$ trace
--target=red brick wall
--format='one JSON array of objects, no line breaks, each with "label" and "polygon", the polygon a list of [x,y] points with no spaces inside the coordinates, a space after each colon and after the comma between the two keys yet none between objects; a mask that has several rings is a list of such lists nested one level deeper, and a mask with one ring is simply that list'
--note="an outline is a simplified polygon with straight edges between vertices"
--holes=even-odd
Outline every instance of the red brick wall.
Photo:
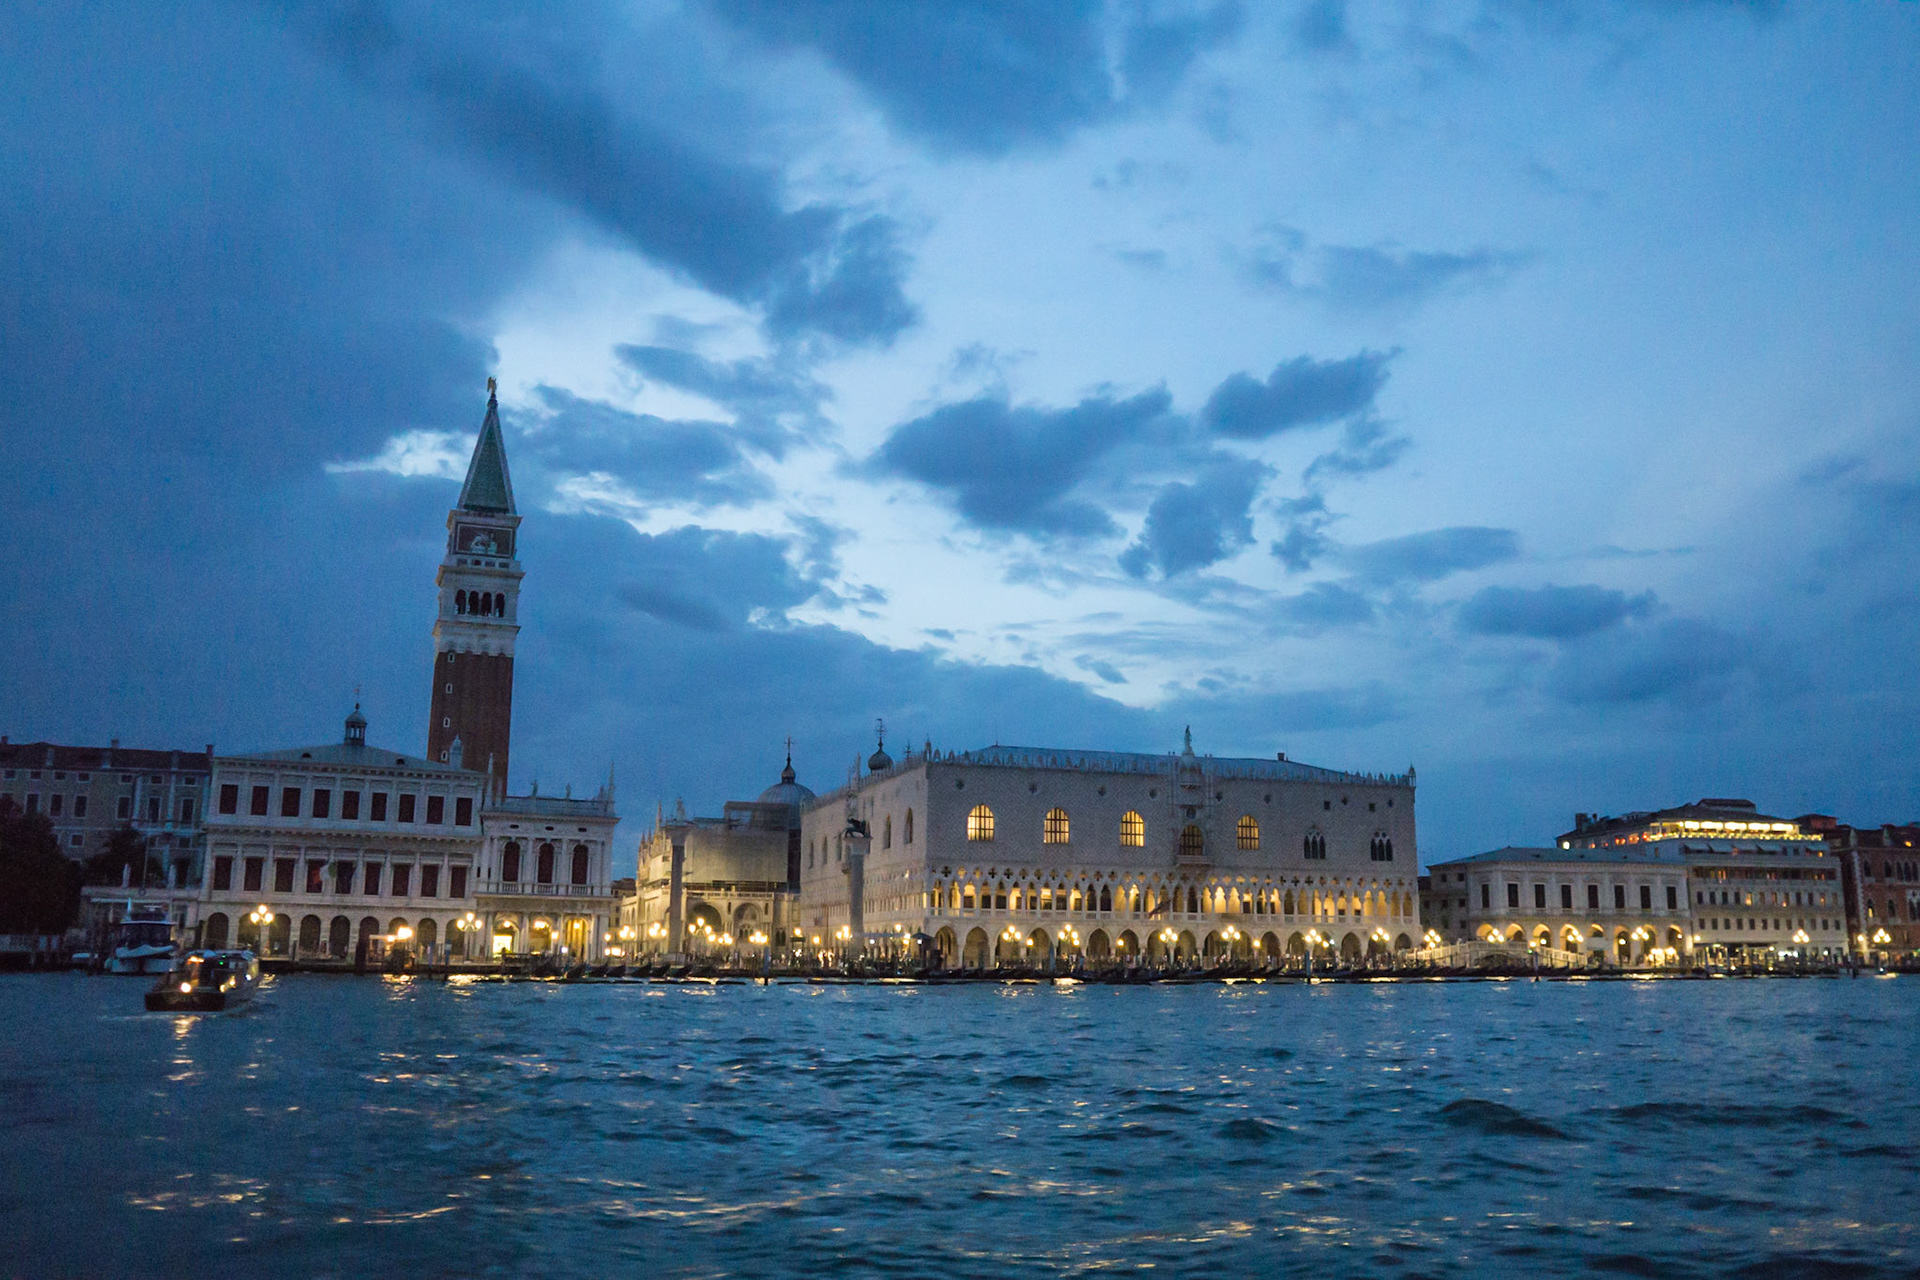
[{"label": "red brick wall", "polygon": [[428,745],[429,758],[439,761],[456,736],[461,738],[465,768],[485,771],[490,753],[493,761],[495,789],[503,787],[507,776],[513,677],[512,656],[465,653],[440,653],[435,660]]}]

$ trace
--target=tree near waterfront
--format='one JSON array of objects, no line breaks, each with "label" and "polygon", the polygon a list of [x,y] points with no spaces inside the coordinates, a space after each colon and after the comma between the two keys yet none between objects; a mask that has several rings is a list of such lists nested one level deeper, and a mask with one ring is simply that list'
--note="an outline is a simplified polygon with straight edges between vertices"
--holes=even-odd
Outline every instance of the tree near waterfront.
[{"label": "tree near waterfront", "polygon": [[78,913],[85,869],[63,854],[50,821],[45,814],[8,810],[0,813],[0,933],[59,934],[71,926]]},{"label": "tree near waterfront", "polygon": [[129,824],[124,824],[111,834],[106,850],[85,861],[85,882],[94,885],[119,885],[124,883],[135,886],[143,886],[156,876],[164,876],[165,871],[159,860],[149,854],[147,839]]}]

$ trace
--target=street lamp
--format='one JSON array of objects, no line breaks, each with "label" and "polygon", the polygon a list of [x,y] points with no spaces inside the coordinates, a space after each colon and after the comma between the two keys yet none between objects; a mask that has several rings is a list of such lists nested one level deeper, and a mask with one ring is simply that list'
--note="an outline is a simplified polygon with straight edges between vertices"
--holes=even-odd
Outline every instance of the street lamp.
[{"label": "street lamp", "polygon": [[463,936],[463,949],[470,958],[472,951],[472,936],[480,922],[478,916],[473,912],[469,910],[460,918],[456,922]]},{"label": "street lamp", "polygon": [[1307,945],[1308,974],[1312,975],[1315,959],[1315,948],[1327,945],[1327,939],[1316,929],[1310,929],[1303,939]]},{"label": "street lamp", "polygon": [[272,913],[268,905],[262,904],[249,913],[248,919],[256,925],[256,942],[259,955],[266,956],[269,950],[268,929],[272,919]]}]

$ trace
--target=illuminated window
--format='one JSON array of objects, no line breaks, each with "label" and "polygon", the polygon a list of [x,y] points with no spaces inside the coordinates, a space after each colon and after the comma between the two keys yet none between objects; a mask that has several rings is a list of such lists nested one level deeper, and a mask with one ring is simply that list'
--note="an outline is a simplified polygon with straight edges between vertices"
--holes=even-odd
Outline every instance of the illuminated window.
[{"label": "illuminated window", "polygon": [[1069,842],[1069,819],[1066,810],[1057,807],[1049,810],[1045,815],[1043,831],[1043,844],[1064,844]]},{"label": "illuminated window", "polygon": [[1200,828],[1193,824],[1188,824],[1181,832],[1179,843],[1179,853],[1181,857],[1197,858],[1202,856],[1204,848],[1204,838]]},{"label": "illuminated window", "polygon": [[1243,815],[1239,820],[1237,826],[1237,847],[1241,850],[1257,850],[1260,846],[1260,835],[1258,823],[1251,815]]},{"label": "illuminated window", "polygon": [[1123,816],[1120,823],[1120,844],[1125,847],[1144,847],[1144,822],[1140,814],[1129,810]]},{"label": "illuminated window", "polygon": [[994,814],[987,805],[978,805],[971,809],[967,818],[967,839],[971,842],[991,842],[994,838]]}]

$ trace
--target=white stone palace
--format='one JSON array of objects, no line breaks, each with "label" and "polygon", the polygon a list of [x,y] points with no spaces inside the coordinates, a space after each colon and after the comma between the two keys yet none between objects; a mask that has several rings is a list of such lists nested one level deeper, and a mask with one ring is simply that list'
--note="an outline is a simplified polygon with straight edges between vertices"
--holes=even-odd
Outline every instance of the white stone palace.
[{"label": "white stone palace", "polygon": [[856,939],[916,939],[948,967],[1082,955],[1093,959],[1200,955],[1245,957],[1337,953],[1345,957],[1413,947],[1420,936],[1415,855],[1414,776],[1341,772],[1277,758],[1219,758],[1194,754],[1190,737],[1179,755],[1000,746],[964,753],[910,752],[897,763],[880,747],[861,776],[808,804],[802,818],[800,915],[807,947],[845,949]]}]

